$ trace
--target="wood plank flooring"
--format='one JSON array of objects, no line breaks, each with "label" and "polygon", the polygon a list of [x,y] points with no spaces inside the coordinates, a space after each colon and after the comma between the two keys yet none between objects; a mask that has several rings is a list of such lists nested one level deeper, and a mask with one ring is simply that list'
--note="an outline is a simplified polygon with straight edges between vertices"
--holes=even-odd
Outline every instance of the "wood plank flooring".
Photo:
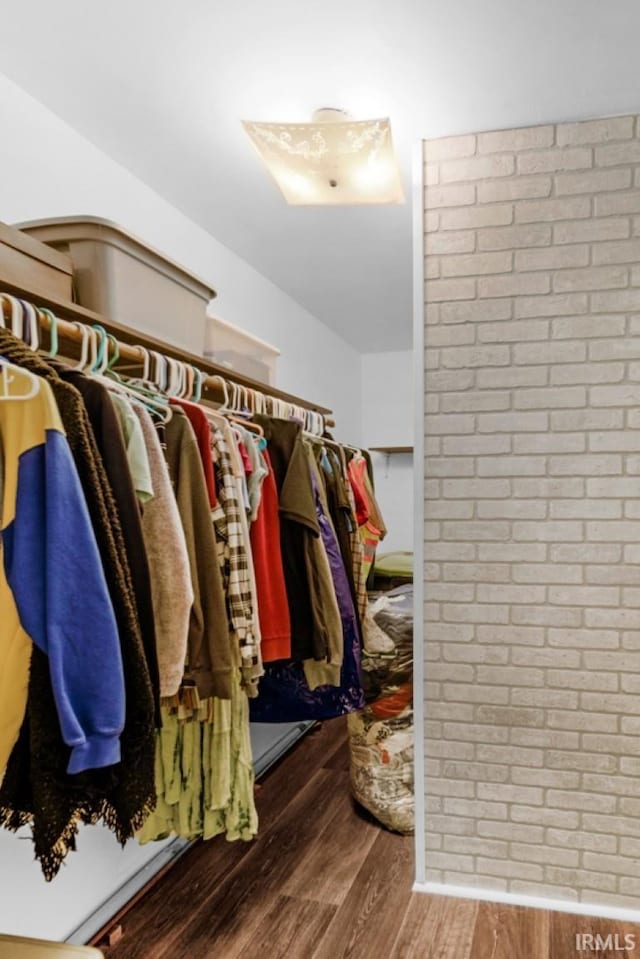
[{"label": "wood plank flooring", "polygon": [[[252,844],[228,843],[222,838],[195,846],[122,919],[124,937],[105,953],[109,959],[379,959],[611,959],[640,958],[640,926],[484,902],[413,894],[413,840],[387,832],[350,799],[345,720],[333,720],[310,732],[264,779],[256,790],[261,834]],[[577,952],[577,933],[620,937],[601,951]],[[634,934],[636,948],[624,952],[624,936]]]}]

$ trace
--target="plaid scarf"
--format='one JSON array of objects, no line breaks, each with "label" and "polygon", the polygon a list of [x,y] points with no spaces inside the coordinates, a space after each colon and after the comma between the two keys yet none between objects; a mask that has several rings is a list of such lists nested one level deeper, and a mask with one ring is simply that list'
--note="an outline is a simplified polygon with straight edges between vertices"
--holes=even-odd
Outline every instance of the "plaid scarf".
[{"label": "plaid scarf", "polygon": [[244,508],[233,467],[232,453],[223,427],[214,421],[212,425],[212,453],[217,480],[218,504],[212,512],[212,517],[218,542],[218,555],[223,577],[230,626],[239,643],[243,684],[249,696],[257,695],[258,678],[263,674],[258,639],[255,627],[257,612],[252,584],[248,554],[249,545],[245,533],[246,525],[243,521]]}]

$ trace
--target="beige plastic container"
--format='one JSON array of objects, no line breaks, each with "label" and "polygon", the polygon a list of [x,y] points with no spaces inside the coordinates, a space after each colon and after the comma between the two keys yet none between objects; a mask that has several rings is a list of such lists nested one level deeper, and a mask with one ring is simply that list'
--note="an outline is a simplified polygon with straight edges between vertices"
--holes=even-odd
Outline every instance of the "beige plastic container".
[{"label": "beige plastic container", "polygon": [[277,360],[280,352],[277,348],[221,319],[209,315],[206,326],[205,357],[212,362],[225,366],[226,368],[270,386],[276,386]]},{"label": "beige plastic container", "polygon": [[23,232],[70,256],[73,266],[75,299],[79,304],[121,324],[136,328],[200,355],[204,353],[207,304],[217,295],[212,288],[181,266],[110,221],[92,217],[66,217],[25,222],[17,225]]}]

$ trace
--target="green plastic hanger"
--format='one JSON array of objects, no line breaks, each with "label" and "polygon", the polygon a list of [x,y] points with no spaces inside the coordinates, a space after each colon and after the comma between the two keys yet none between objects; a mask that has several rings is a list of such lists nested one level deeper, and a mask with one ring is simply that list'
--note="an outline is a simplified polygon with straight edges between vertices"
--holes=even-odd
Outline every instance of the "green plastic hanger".
[{"label": "green plastic hanger", "polygon": [[99,337],[97,345],[97,354],[94,362],[90,370],[90,372],[102,373],[105,368],[104,364],[106,343],[108,343],[108,334],[104,327],[100,324],[93,324],[92,329],[96,331],[97,336]]}]

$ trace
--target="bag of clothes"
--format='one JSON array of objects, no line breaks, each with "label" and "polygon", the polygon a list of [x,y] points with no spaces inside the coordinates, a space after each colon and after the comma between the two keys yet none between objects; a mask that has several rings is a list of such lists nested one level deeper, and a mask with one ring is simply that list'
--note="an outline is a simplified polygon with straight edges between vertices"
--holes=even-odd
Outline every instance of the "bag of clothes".
[{"label": "bag of clothes", "polygon": [[352,791],[355,799],[389,829],[406,834],[414,831],[413,705],[412,701],[413,645],[413,585],[405,585],[386,593],[370,603],[364,631],[365,647],[362,656],[363,685],[366,703],[365,708],[349,716],[350,768]]}]

